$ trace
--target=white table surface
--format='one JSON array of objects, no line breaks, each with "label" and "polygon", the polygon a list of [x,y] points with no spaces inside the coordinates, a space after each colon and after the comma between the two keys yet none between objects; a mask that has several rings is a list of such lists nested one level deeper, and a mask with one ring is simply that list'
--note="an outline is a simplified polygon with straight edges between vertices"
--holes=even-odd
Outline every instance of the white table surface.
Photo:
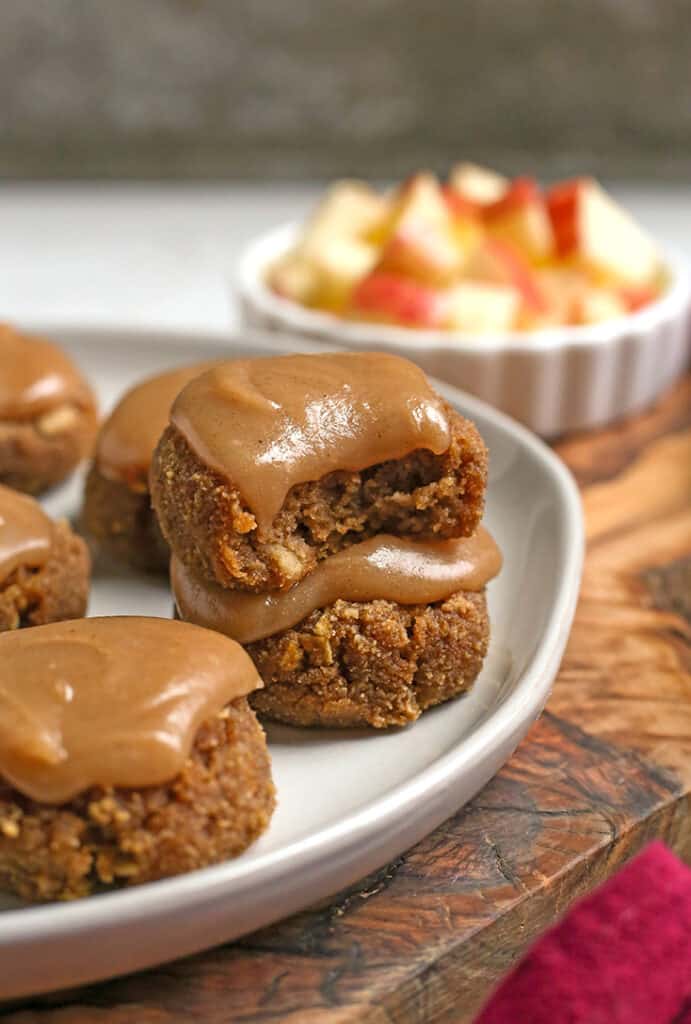
[{"label": "white table surface", "polygon": [[[235,319],[231,282],[237,257],[248,239],[283,221],[303,216],[321,190],[318,186],[163,185],[157,184],[0,184],[0,320],[68,324],[223,328]],[[691,258],[691,187],[626,187],[612,189],[662,243],[675,246]]]}]

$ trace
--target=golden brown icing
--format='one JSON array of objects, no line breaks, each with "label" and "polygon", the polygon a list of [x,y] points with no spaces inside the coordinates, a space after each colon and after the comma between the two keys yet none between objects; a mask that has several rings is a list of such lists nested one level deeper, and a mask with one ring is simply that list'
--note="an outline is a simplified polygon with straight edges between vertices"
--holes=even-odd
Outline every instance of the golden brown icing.
[{"label": "golden brown icing", "polygon": [[54,524],[36,501],[7,487],[0,485],[0,585],[19,567],[39,568],[45,564],[49,557],[54,538]]},{"label": "golden brown icing", "polygon": [[294,626],[316,609],[326,607],[338,599],[358,602],[385,599],[405,605],[427,604],[445,599],[460,590],[479,591],[500,571],[502,560],[501,553],[490,534],[482,526],[471,538],[424,542],[381,535],[350,546],[320,562],[313,572],[287,591],[252,594],[222,588],[193,574],[174,556],[171,563],[171,582],[179,613],[183,619],[224,633],[242,643],[250,643]]},{"label": "golden brown icing", "polygon": [[204,374],[185,387],[173,405],[171,420],[202,461],[236,486],[261,529],[269,527],[293,485],[319,479],[334,470],[359,470],[387,460],[400,458],[419,448],[441,454],[450,444],[450,430],[443,402],[431,388],[423,372],[408,360],[380,353],[327,353],[315,355],[297,355],[226,362]]},{"label": "golden brown icing", "polygon": [[134,490],[148,490],[148,473],[153,451],[167,423],[173,401],[184,386],[196,377],[213,366],[214,362],[205,362],[179,368],[147,379],[130,389],[117,404],[101,429],[96,448],[96,462],[99,472],[110,479],[125,483]]},{"label": "golden brown icing", "polygon": [[94,404],[93,397],[88,385],[68,356],[55,345],[45,340],[21,334],[6,325],[0,324],[0,419],[13,420],[31,419],[48,410],[64,404],[71,404],[83,409],[92,409]]},{"label": "golden brown icing", "polygon": [[182,768],[200,725],[230,702],[263,685],[248,655],[228,638],[184,623],[152,618],[116,617],[75,620],[0,634],[0,775],[23,794],[44,803],[62,803],[94,785],[134,787],[161,784],[174,778]]}]

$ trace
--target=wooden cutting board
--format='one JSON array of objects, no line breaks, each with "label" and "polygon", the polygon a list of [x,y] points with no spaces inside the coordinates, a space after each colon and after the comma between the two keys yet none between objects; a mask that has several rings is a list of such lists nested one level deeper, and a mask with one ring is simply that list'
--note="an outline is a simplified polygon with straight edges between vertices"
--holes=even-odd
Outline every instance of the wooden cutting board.
[{"label": "wooden cutting board", "polygon": [[556,446],[582,486],[588,543],[584,580],[573,632],[548,709],[499,775],[466,807],[408,853],[334,899],[237,943],[149,972],[4,1010],[0,1018],[14,1024],[225,1024],[232,1022],[318,1024],[433,1024],[470,1022],[494,985],[536,935],[649,841],[658,836],[691,861],[691,379],[685,380],[651,412],[613,429],[569,439]]}]

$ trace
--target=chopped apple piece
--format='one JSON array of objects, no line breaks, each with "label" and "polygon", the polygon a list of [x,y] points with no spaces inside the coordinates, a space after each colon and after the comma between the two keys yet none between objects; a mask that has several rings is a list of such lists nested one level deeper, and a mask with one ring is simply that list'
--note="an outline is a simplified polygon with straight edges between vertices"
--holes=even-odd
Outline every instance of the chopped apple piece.
[{"label": "chopped apple piece", "polygon": [[460,163],[453,168],[449,177],[449,186],[452,193],[475,205],[483,205],[495,202],[501,199],[509,188],[509,180],[503,176],[493,171],[471,163]]},{"label": "chopped apple piece", "polygon": [[270,272],[270,283],[277,293],[305,305],[315,305],[329,309],[337,309],[342,306],[355,283],[369,273],[378,257],[374,247],[355,238],[333,237],[323,236],[318,243],[314,239],[310,246],[301,245],[278,262]]},{"label": "chopped apple piece", "polygon": [[425,173],[410,179],[401,189],[397,203],[394,207],[389,236],[384,244],[378,269],[383,272],[412,277],[422,282],[437,285],[447,284],[459,274],[464,258],[463,248],[453,230],[453,221],[439,185],[433,175]]},{"label": "chopped apple piece", "polygon": [[291,252],[270,268],[268,276],[269,284],[278,295],[304,305],[310,305],[314,300],[317,290],[317,271],[302,256],[295,252]]},{"label": "chopped apple piece", "polygon": [[430,172],[420,172],[407,179],[393,196],[392,227],[398,226],[402,222],[411,217],[416,221],[422,220],[428,223],[444,224],[449,222],[449,214],[441,187],[435,175]]},{"label": "chopped apple piece", "polygon": [[416,224],[411,220],[396,228],[382,250],[379,268],[386,273],[400,274],[434,285],[442,285],[452,280],[460,272],[463,256],[459,243],[454,238],[449,227],[445,226],[440,227],[422,222]]},{"label": "chopped apple piece", "polygon": [[318,245],[323,238],[338,235],[350,237],[367,234],[372,231],[385,220],[389,212],[388,201],[364,183],[346,180],[332,185],[308,222],[303,237],[303,244],[309,247],[315,241]]},{"label": "chopped apple piece", "polygon": [[605,281],[615,284],[632,285],[649,284],[657,274],[659,263],[658,253],[652,241],[627,212],[606,193],[593,179],[585,178],[562,183],[553,187],[548,194],[547,201],[559,255],[563,257],[575,257]]},{"label": "chopped apple piece", "polygon": [[449,212],[454,220],[468,220],[473,221],[477,220],[479,213],[478,204],[456,192],[448,185],[444,185],[441,190],[445,202],[446,202]]},{"label": "chopped apple piece", "polygon": [[330,309],[337,309],[343,305],[354,285],[371,271],[377,259],[376,248],[356,238],[333,236],[323,239],[319,245],[313,245],[309,251],[309,261],[317,273],[317,295],[313,301]]},{"label": "chopped apple piece", "polygon": [[509,242],[519,249],[533,262],[542,263],[552,255],[554,248],[553,232],[545,203],[536,182],[529,178],[517,178],[511,184],[505,195],[496,202],[486,207],[484,214],[486,226],[491,235]]},{"label": "chopped apple piece", "polygon": [[495,217],[527,205],[542,197],[539,186],[535,179],[527,176],[520,176],[510,181],[507,187],[499,198],[488,205],[485,212],[488,217]]},{"label": "chopped apple piece", "polygon": [[514,326],[520,306],[520,295],[514,288],[477,282],[465,281],[448,290],[444,296],[444,325],[451,329],[476,333],[491,333],[509,330]]},{"label": "chopped apple piece", "polygon": [[481,222],[475,219],[469,219],[459,218],[454,220],[453,227],[453,234],[463,254],[463,261],[462,272],[465,273],[465,265],[469,257],[475,250],[484,238],[484,234]]},{"label": "chopped apple piece", "polygon": [[543,308],[539,310],[531,309],[524,305],[520,318],[520,328],[527,330],[533,330],[568,324],[574,322],[574,311],[582,296],[590,285],[586,272],[574,267],[554,266],[534,269],[534,273],[537,284],[544,302]]},{"label": "chopped apple piece", "polygon": [[539,285],[539,280],[534,269],[517,248],[510,243],[489,237],[478,245],[469,258],[465,268],[465,273],[469,278],[507,285],[517,289],[525,306],[532,312],[545,312],[548,306]]},{"label": "chopped apple piece", "polygon": [[574,322],[580,324],[595,324],[621,316],[626,313],[626,308],[623,302],[616,293],[608,289],[591,287],[587,289],[576,303],[573,312]]},{"label": "chopped apple piece", "polygon": [[442,305],[439,292],[412,280],[379,271],[375,271],[362,280],[353,291],[350,303],[350,310],[353,315],[361,319],[381,321],[419,327],[433,327],[440,326],[442,322]]},{"label": "chopped apple piece", "polygon": [[390,200],[390,214],[385,241],[402,231],[419,228],[423,225],[440,231],[449,230],[453,221],[439,182],[434,175],[428,172],[422,172],[413,176],[403,183]]},{"label": "chopped apple piece", "polygon": [[484,235],[484,230],[478,206],[454,191],[448,185],[442,187],[442,193],[451,217],[452,229],[452,234],[462,253],[467,257],[481,241]]}]

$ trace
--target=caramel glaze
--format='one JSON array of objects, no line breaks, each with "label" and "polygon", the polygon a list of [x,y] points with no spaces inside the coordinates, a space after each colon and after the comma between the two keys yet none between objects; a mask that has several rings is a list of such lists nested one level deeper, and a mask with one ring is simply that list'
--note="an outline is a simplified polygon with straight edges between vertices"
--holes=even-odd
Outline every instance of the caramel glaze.
[{"label": "caramel glaze", "polygon": [[174,556],[171,562],[171,582],[179,614],[184,619],[223,633],[246,645],[294,626],[316,609],[326,607],[339,599],[361,602],[383,599],[406,605],[427,604],[446,599],[458,591],[479,591],[501,570],[502,558],[495,541],[481,526],[471,538],[422,542],[381,535],[351,546],[322,561],[313,572],[287,591],[252,594],[226,589],[195,576]]},{"label": "caramel glaze", "polygon": [[41,568],[49,558],[54,539],[54,524],[36,501],[7,487],[0,485],[0,587],[18,567]]},{"label": "caramel glaze", "polygon": [[60,804],[95,785],[133,787],[156,785],[169,781],[180,772],[202,722],[218,713],[225,705],[263,685],[248,655],[228,638],[185,623],[139,616],[73,620],[0,635],[0,775],[24,795],[47,804]]},{"label": "caramel glaze", "polygon": [[379,353],[327,353],[231,361],[212,369],[186,386],[174,402],[170,420],[201,460],[236,487],[255,518],[260,531],[268,529],[293,485],[317,480],[335,470],[357,471],[385,461],[400,458],[417,449],[428,449],[439,455],[448,449],[451,434],[443,402],[431,388],[422,370],[403,358]]},{"label": "caramel glaze", "polygon": [[17,421],[30,420],[49,410],[61,405],[73,405],[84,410],[94,410],[94,399],[88,384],[68,357],[56,345],[41,339],[21,334],[6,325],[0,324],[0,419]]},{"label": "caramel glaze", "polygon": [[143,492],[148,490],[148,472],[154,449],[167,423],[172,404],[178,394],[186,384],[213,366],[213,361],[183,367],[147,379],[129,390],[118,403],[102,427],[97,442],[95,459],[98,470],[105,477],[126,484],[130,489]]}]

